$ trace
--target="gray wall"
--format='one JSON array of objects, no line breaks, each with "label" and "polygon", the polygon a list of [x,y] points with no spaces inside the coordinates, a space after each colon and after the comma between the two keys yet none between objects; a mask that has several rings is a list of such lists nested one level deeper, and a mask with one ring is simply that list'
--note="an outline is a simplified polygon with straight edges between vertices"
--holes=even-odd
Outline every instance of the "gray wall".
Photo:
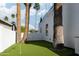
[{"label": "gray wall", "polygon": [[[42,34],[41,32],[42,38],[42,39],[50,42],[53,42],[53,18],[54,14],[53,9],[54,8],[50,9],[50,11],[44,16],[43,21],[39,24],[39,28],[41,28]],[[45,33],[46,29],[45,26],[46,28],[46,24],[48,24],[48,36],[46,36],[46,31]]]},{"label": "gray wall", "polygon": [[64,31],[64,36],[65,40],[64,41],[64,45],[71,48],[75,48],[75,44],[77,44],[75,42],[76,38],[74,37],[79,36],[79,4],[73,4],[75,3],[69,4],[65,3],[67,4],[63,4],[63,17]]},{"label": "gray wall", "polygon": [[38,32],[32,32],[34,33],[29,33],[28,35],[28,39],[26,40],[31,41],[42,40],[43,40],[42,37],[42,35]]}]

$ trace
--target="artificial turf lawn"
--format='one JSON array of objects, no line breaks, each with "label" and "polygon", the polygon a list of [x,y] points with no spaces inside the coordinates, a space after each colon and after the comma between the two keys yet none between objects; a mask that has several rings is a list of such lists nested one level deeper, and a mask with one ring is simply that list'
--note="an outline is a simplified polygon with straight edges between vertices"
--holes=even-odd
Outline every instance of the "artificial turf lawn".
[{"label": "artificial turf lawn", "polygon": [[[4,51],[5,52],[0,53],[1,56],[64,56],[73,55],[74,54],[74,50],[73,49],[65,48],[62,50],[57,50],[53,49],[53,45],[51,43],[44,41],[29,41],[31,42],[27,42],[26,44],[21,43],[15,44]],[[52,51],[51,49],[52,47]]]}]

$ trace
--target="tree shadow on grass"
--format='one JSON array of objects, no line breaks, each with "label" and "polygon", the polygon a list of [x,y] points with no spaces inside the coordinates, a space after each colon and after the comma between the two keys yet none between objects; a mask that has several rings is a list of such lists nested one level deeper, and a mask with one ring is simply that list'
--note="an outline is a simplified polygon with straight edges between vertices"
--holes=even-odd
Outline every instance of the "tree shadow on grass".
[{"label": "tree shadow on grass", "polygon": [[61,50],[54,49],[53,44],[49,42],[42,40],[38,40],[40,41],[29,41],[25,43],[27,44],[31,44],[41,46],[47,48],[53,52],[59,55],[60,56],[74,56],[75,54],[75,53],[74,49],[69,48],[65,47]]},{"label": "tree shadow on grass", "polygon": [[40,40],[38,41],[29,41],[25,43],[27,44],[31,44],[40,46],[48,48],[51,48],[53,46],[52,43],[46,42],[48,41]]},{"label": "tree shadow on grass", "polygon": [[59,50],[51,48],[49,49],[60,56],[74,56],[75,54],[75,53],[74,49],[69,48],[65,47],[61,50]]}]

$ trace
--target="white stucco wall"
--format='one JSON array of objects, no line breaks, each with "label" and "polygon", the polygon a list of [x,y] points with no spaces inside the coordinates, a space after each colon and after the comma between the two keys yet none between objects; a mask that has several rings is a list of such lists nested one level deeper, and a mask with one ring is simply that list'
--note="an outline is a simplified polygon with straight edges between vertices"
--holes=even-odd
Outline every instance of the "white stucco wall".
[{"label": "white stucco wall", "polygon": [[76,48],[79,48],[79,47],[74,48],[76,47],[75,46],[75,44],[78,44],[78,41],[75,40],[79,38],[76,38],[76,36],[79,36],[79,4],[75,4],[73,3],[71,4],[63,4],[63,17],[64,31],[64,36],[65,40],[64,41],[64,45],[71,48],[73,48],[77,49]]},{"label": "white stucco wall", "polygon": [[16,35],[15,31],[10,30],[5,28],[1,26],[0,27],[0,52],[2,52],[9,47],[14,44],[15,44],[16,40]]},{"label": "white stucco wall", "polygon": [[[40,27],[42,32],[41,33],[43,40],[50,41],[48,42],[53,42],[53,20],[54,16],[53,18],[54,14],[53,8],[49,10],[49,11],[44,17],[42,21],[39,25],[39,29]],[[46,31],[45,33],[46,29],[45,26],[46,28],[46,24],[48,24],[48,36],[46,36]]]},{"label": "white stucco wall", "polygon": [[40,40],[44,40],[42,39],[42,35],[38,32],[32,32],[34,33],[29,33],[28,35],[28,39],[26,40],[31,41]]}]

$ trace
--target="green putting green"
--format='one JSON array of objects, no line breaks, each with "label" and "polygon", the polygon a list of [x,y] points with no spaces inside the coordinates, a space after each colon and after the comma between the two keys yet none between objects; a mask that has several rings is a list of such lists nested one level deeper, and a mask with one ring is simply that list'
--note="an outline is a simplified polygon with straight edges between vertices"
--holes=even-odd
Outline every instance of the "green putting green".
[{"label": "green putting green", "polygon": [[[51,43],[44,41],[29,41],[31,42],[27,42],[26,44],[18,43],[19,44],[15,44],[4,51],[5,52],[0,53],[1,56],[63,56],[74,55],[74,50],[73,49],[65,48],[62,50],[57,50],[53,49],[53,45]],[[51,51],[51,49],[52,49],[52,50]]]}]

